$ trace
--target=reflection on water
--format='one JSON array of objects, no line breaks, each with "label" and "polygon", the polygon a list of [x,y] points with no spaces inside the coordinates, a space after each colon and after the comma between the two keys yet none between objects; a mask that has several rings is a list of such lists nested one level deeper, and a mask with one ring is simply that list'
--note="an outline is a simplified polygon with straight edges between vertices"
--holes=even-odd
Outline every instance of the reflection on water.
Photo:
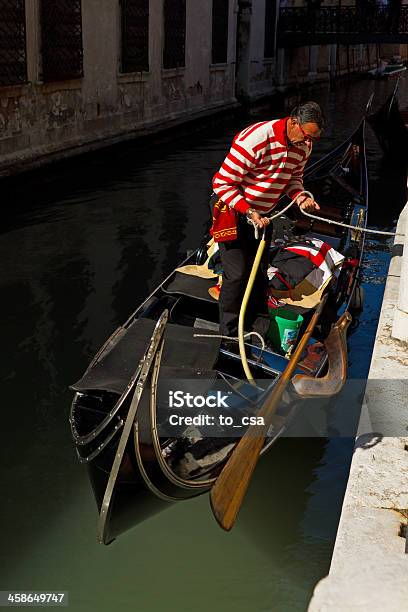
[{"label": "reflection on water", "polygon": [[[2,442],[2,512],[3,526],[1,589],[69,590],[72,610],[203,610],[304,610],[316,581],[328,571],[353,443],[350,439],[284,439],[261,461],[237,526],[230,535],[219,531],[211,517],[207,498],[193,500],[163,512],[107,549],[95,544],[96,512],[84,469],[76,462],[67,423],[71,394],[66,387],[81,374],[89,360],[110,333],[199,240],[206,224],[210,179],[222,159],[234,133],[254,119],[218,123],[212,128],[172,142],[129,143],[2,183],[4,210],[0,241],[3,337],[2,382],[3,397]],[[365,277],[366,307],[358,330],[350,339],[351,376],[366,377],[389,259],[389,238],[368,240]],[[358,120],[373,85],[366,83],[341,84],[335,94],[322,89],[313,95],[323,104],[329,119],[325,137],[313,153],[319,156],[347,136]],[[404,180],[384,171],[374,136],[368,128],[367,140],[371,178],[371,225],[391,227],[406,199]],[[377,82],[376,106],[385,98],[393,83]],[[403,79],[401,97],[408,87]]]}]

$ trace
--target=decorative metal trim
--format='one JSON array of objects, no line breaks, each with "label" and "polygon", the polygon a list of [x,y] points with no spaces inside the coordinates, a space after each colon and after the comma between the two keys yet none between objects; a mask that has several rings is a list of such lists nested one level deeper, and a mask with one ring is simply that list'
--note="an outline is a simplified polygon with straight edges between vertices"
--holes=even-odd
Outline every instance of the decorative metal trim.
[{"label": "decorative metal trim", "polygon": [[[134,445],[137,463],[142,477],[147,487],[160,499],[164,501],[183,501],[193,496],[179,496],[169,495],[155,485],[150,478],[145,468],[142,456],[139,432],[139,425],[137,420],[135,420],[134,427]],[[156,352],[151,379],[150,406],[150,413],[155,412],[156,406],[156,392],[161,359],[164,346],[164,339],[163,339],[157,352]],[[159,446],[159,451],[161,455],[160,444]]]},{"label": "decorative metal trim", "polygon": [[27,82],[26,32],[25,19],[25,0],[0,0],[0,86],[20,85]]},{"label": "decorative metal trim", "polygon": [[212,64],[226,63],[228,59],[228,28],[229,6],[229,0],[213,0],[212,7]]},{"label": "decorative metal trim", "polygon": [[42,68],[42,80],[46,82],[65,80],[83,77],[83,53],[82,30],[82,11],[81,0],[41,0],[40,9]]},{"label": "decorative metal trim", "polygon": [[139,438],[139,431],[138,424],[136,421],[134,424],[134,442],[136,458],[139,471],[146,486],[155,496],[163,501],[171,503],[180,501],[184,501],[184,499],[166,495],[155,486],[150,479],[143,464],[143,460],[141,456]]},{"label": "decorative metal trim", "polygon": [[77,457],[80,463],[89,463],[95,459],[108,445],[123,426],[124,422],[121,418],[104,441],[98,446],[89,454],[85,456],[81,455],[78,448],[76,449]]},{"label": "decorative metal trim", "polygon": [[168,318],[168,310],[164,310],[158,321],[154,330],[147,350],[145,354],[145,359],[135,389],[131,403],[121,435],[105,491],[103,500],[101,505],[99,519],[97,529],[97,538],[100,543],[107,543],[110,513],[112,506],[114,490],[123,458],[143,391],[153,362],[154,357],[164,333]]},{"label": "decorative metal trim", "polygon": [[149,0],[121,0],[121,72],[125,73],[145,71],[149,71]]},{"label": "decorative metal trim", "polygon": [[[196,495],[204,493],[212,483],[214,479],[199,481],[188,480],[177,476],[172,471],[163,457],[159,438],[157,430],[157,388],[159,377],[162,349],[163,351],[163,345],[156,354],[153,369],[151,385],[150,408],[150,412],[151,434],[155,453],[158,464],[162,472],[169,482],[184,490],[196,490]],[[186,499],[181,496],[180,499]]]},{"label": "decorative metal trim", "polygon": [[164,69],[176,68],[185,66],[185,46],[186,24],[186,0],[164,0],[164,39],[163,62]]},{"label": "decorative metal trim", "polygon": [[[77,446],[84,446],[94,441],[112,421],[117,416],[125,401],[128,397],[134,386],[139,376],[143,363],[143,359],[142,359],[124,391],[114,406],[106,416],[99,424],[99,425],[88,434],[83,436],[78,433],[75,422],[75,399],[72,405],[71,412],[69,419],[71,426],[71,433]],[[85,394],[77,393],[75,398]]]}]

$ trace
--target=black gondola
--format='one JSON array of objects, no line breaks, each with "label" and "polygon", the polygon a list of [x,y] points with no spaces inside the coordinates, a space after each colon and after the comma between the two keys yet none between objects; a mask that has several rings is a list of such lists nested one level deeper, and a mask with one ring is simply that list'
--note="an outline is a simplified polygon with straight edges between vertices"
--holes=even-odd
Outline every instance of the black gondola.
[{"label": "black gondola", "polygon": [[399,108],[398,99],[398,90],[400,78],[398,78],[392,93],[376,113],[368,115],[367,119],[374,131],[383,150],[386,157],[399,165],[406,166],[408,163],[408,128]]},{"label": "black gondola", "polygon": [[[291,358],[269,348],[262,352],[257,344],[245,342],[249,365],[256,381],[256,389],[244,379],[240,356],[217,336],[218,304],[208,291],[215,280],[185,274],[175,269],[108,340],[95,357],[82,378],[73,387],[75,394],[70,415],[70,423],[79,460],[87,466],[99,511],[98,540],[105,545],[138,523],[173,503],[208,492],[239,440],[221,428],[211,437],[200,436],[200,427],[182,426],[171,435],[166,429],[167,422],[169,381],[179,380],[183,389],[201,390],[203,395],[222,383],[236,402],[237,414],[245,414],[248,407],[256,408],[271,391]],[[359,271],[364,245],[364,233],[295,216],[289,209],[293,236],[320,238],[346,257],[338,277],[325,288],[323,300],[312,308],[303,309],[304,329],[318,308],[322,311],[312,340],[320,342],[320,357],[311,364],[307,359],[307,350],[297,366],[290,393],[285,396],[268,430],[263,452],[281,435],[301,405],[305,394],[313,397],[313,381],[324,382],[334,366],[337,378],[335,388],[321,390],[322,394],[335,393],[345,378],[346,353],[345,332],[351,317],[348,312],[358,303]],[[305,184],[322,206],[322,217],[362,227],[366,226],[368,197],[364,118],[352,135],[341,145],[311,166],[305,174]],[[330,364],[330,352],[325,340],[337,329],[339,339],[334,364]],[[188,257],[181,265],[202,264],[205,258],[202,247]],[[208,412],[194,408],[190,414],[207,416]],[[211,337],[196,337],[197,332]]]}]

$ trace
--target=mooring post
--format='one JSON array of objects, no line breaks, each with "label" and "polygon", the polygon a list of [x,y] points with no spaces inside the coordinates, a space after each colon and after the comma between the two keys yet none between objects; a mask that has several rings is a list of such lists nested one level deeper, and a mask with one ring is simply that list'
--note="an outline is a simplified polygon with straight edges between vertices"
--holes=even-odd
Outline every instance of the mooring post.
[{"label": "mooring post", "polygon": [[398,302],[396,307],[392,331],[392,337],[393,337],[402,341],[408,341],[408,231],[408,202],[400,215],[398,226],[400,229],[399,231],[404,235],[401,239],[402,252],[401,259],[401,267]]}]

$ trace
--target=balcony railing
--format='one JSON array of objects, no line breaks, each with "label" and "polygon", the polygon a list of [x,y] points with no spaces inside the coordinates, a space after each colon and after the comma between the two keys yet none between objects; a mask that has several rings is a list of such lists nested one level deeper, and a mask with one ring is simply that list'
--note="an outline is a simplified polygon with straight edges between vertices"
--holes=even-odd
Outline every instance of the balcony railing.
[{"label": "balcony railing", "polygon": [[399,11],[391,10],[386,6],[375,6],[371,8],[366,7],[362,10],[356,7],[327,7],[316,9],[306,8],[282,8],[279,15],[278,30],[278,46],[329,43],[341,42],[356,44],[360,42],[408,42],[408,6],[401,6]]}]

